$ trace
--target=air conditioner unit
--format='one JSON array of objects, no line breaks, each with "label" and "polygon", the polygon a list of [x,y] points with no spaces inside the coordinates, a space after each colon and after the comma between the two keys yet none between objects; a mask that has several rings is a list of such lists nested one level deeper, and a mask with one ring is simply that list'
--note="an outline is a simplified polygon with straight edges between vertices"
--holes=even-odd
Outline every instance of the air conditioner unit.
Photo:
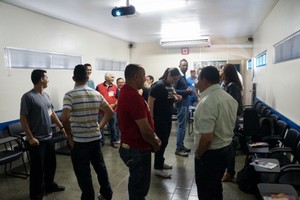
[{"label": "air conditioner unit", "polygon": [[210,45],[211,45],[209,36],[202,36],[197,38],[183,39],[163,39],[160,41],[160,45],[163,47],[210,47]]}]

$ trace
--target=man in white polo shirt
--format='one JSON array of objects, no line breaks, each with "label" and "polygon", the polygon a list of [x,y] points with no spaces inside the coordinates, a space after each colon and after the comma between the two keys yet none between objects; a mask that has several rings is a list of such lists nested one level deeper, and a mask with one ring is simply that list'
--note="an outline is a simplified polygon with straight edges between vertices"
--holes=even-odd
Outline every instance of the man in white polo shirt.
[{"label": "man in white polo shirt", "polygon": [[196,153],[195,154],[195,176],[198,194],[198,198],[202,200],[223,200],[222,191],[222,185],[221,180],[226,168],[228,152],[228,147],[232,140],[238,104],[231,96],[220,88],[219,83],[219,73],[217,69],[211,65],[202,69],[198,79],[197,86],[200,90],[201,94],[201,99],[196,108],[194,113]]}]

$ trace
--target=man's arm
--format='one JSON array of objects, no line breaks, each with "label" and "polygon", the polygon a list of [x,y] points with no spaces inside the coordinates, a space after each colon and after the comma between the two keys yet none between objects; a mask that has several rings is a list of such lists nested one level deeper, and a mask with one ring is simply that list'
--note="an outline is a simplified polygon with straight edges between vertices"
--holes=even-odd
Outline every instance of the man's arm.
[{"label": "man's arm", "polygon": [[51,118],[52,122],[53,122],[59,127],[65,138],[67,137],[66,133],[64,129],[64,127],[62,123],[59,119],[55,112],[53,110],[52,112]]},{"label": "man's arm", "polygon": [[148,103],[150,111],[151,116],[153,119],[153,113],[154,109],[153,111],[154,107],[154,103],[156,99],[153,97],[149,95],[148,99]]},{"label": "man's arm", "polygon": [[20,115],[20,119],[21,125],[26,135],[27,141],[28,139],[29,144],[35,146],[35,145],[39,145],[39,141],[34,137],[30,129],[29,123],[26,115]]},{"label": "man's arm", "polygon": [[71,132],[70,121],[70,111],[71,113],[70,109],[64,108],[62,114],[62,123],[68,140],[70,147],[73,148],[74,144]]},{"label": "man's arm", "polygon": [[147,118],[141,118],[143,119],[135,120],[135,121],[138,126],[144,140],[150,144],[155,152],[159,150],[161,143],[160,139],[158,138],[150,126]]},{"label": "man's arm", "polygon": [[211,132],[212,133],[201,134],[201,137],[199,141],[198,146],[195,153],[195,157],[199,159],[201,158],[204,153],[208,150],[212,142],[213,138],[213,133]]}]

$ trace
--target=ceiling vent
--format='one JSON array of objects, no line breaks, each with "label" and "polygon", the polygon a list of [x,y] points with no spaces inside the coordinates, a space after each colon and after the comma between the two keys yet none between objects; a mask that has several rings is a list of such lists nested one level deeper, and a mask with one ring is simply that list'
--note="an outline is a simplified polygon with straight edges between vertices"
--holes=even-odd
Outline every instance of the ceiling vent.
[{"label": "ceiling vent", "polygon": [[160,45],[163,47],[210,47],[210,45],[211,45],[209,36],[200,36],[202,37],[187,39],[163,39],[160,41]]}]

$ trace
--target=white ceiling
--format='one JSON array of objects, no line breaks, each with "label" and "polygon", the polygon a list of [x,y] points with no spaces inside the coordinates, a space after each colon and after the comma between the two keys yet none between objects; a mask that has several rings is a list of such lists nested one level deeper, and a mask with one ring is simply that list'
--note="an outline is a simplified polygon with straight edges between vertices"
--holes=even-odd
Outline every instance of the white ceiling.
[{"label": "white ceiling", "polygon": [[[210,35],[212,42],[214,38],[250,38],[279,0],[158,0],[131,0],[130,4],[136,7],[137,13],[129,17],[112,17],[111,10],[116,6],[126,6],[126,0],[28,0],[1,0],[4,2],[39,13],[74,24],[118,38],[126,41],[135,43],[158,42],[163,38],[167,37],[165,31],[165,26],[173,28],[172,33],[178,33],[177,37],[191,37],[190,33],[194,31],[196,35]],[[156,11],[144,13],[139,11],[139,7],[143,6],[150,7],[149,3],[158,2]],[[168,4],[169,9],[178,2],[184,5],[182,8],[172,9],[164,11],[159,11],[163,3]],[[195,24],[188,28],[189,24]]]}]

